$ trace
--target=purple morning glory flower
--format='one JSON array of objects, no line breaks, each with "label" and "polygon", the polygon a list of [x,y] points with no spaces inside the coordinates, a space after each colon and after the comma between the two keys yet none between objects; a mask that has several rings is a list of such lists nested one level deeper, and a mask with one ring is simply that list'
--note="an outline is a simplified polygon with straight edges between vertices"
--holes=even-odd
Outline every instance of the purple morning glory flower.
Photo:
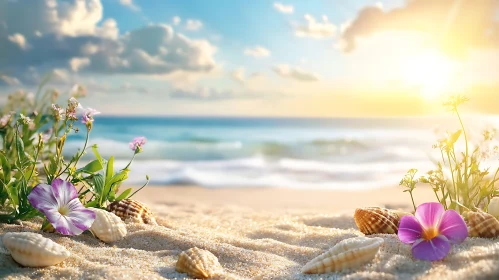
[{"label": "purple morning glory flower", "polygon": [[142,151],[142,146],[146,144],[147,140],[145,137],[135,137],[132,142],[129,143],[129,145],[130,149],[131,149],[137,153]]},{"label": "purple morning glory flower", "polygon": [[52,185],[44,184],[39,184],[33,188],[31,192],[28,196],[28,200],[32,206],[44,214],[48,220],[58,232],[64,235],[78,235],[90,228],[95,219],[95,213],[91,210],[84,207],[78,198],[78,194],[76,188],[69,182],[57,178],[52,181]]},{"label": "purple morning glory flower", "polygon": [[403,216],[400,222],[398,232],[398,236],[400,241],[407,244],[412,244],[412,253],[415,258],[425,260],[434,261],[443,259],[449,253],[451,244],[458,244],[464,241],[468,235],[467,227],[462,217],[456,211],[452,210],[444,211],[443,207],[440,203],[432,202],[419,205],[416,210],[415,216]]}]

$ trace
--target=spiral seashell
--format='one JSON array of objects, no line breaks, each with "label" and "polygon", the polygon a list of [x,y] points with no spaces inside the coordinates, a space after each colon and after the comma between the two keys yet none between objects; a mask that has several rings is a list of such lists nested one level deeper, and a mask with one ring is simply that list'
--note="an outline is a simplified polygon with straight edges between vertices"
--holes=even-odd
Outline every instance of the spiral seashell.
[{"label": "spiral seashell", "polygon": [[133,222],[140,223],[158,225],[154,216],[151,210],[147,206],[140,202],[131,199],[122,200],[116,201],[110,204],[107,208],[108,211],[114,213],[124,221],[128,221],[129,220]]},{"label": "spiral seashell", "polygon": [[309,274],[319,274],[333,272],[337,272],[346,269],[351,269],[359,267],[367,263],[373,259],[377,253],[380,246],[384,243],[384,239],[377,237],[375,238],[358,237],[342,240],[329,250],[308,262],[302,269],[302,273]]},{"label": "spiral seashell", "polygon": [[493,197],[489,203],[488,207],[488,211],[487,212],[496,218],[499,219],[499,197]]},{"label": "spiral seashell", "polygon": [[70,252],[65,247],[50,240],[37,233],[25,232],[8,232],[10,233],[5,233],[2,239],[4,245],[10,252],[13,259],[20,264],[27,267],[43,267],[55,265],[65,260],[70,256]]},{"label": "spiral seashell", "polygon": [[412,215],[411,213],[400,211],[376,207],[367,207],[365,208],[358,208],[355,210],[354,219],[356,224],[361,232],[367,235],[372,234],[394,234],[398,232],[398,226],[402,217],[408,215]]},{"label": "spiral seashell", "polygon": [[91,227],[90,226],[90,231],[99,239],[104,242],[108,243],[117,241],[122,239],[126,236],[127,232],[126,226],[120,218],[114,214],[105,210],[94,208],[90,208],[96,213],[96,218]]},{"label": "spiral seashell", "polygon": [[499,221],[493,216],[480,210],[476,212],[467,211],[462,214],[465,221],[468,227],[468,236],[471,237],[494,238],[499,236]]},{"label": "spiral seashell", "polygon": [[210,252],[206,250],[200,249],[195,247],[183,252],[179,255],[179,258],[176,264],[176,271],[182,273],[187,273],[190,277],[197,278],[210,278],[220,274],[223,272],[223,269],[219,262],[217,257]]}]

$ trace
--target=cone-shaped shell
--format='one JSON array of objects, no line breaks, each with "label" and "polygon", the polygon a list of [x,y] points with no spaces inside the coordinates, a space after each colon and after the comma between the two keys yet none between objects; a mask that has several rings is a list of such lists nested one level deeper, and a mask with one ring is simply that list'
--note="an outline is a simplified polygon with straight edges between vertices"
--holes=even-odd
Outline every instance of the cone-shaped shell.
[{"label": "cone-shaped shell", "polygon": [[90,230],[96,237],[104,242],[108,243],[117,241],[122,239],[126,236],[127,232],[126,226],[120,218],[114,214],[110,212],[101,209],[91,208],[95,212],[96,216],[95,220],[90,228]]},{"label": "cone-shaped shell", "polygon": [[499,236],[499,221],[493,216],[485,212],[478,210],[480,211],[474,212],[464,212],[463,217],[468,227],[468,236],[471,237],[494,238]]},{"label": "cone-shaped shell", "polygon": [[495,218],[499,219],[499,197],[493,197],[490,202],[488,206],[488,213],[495,217]]},{"label": "cone-shaped shell", "polygon": [[200,249],[195,247],[183,252],[179,255],[179,258],[176,264],[176,271],[182,273],[187,273],[190,277],[197,278],[210,278],[220,274],[223,272],[223,269],[219,262],[217,257],[210,252],[206,250]]},{"label": "cone-shaped shell", "polygon": [[150,224],[157,225],[156,220],[151,210],[147,206],[140,202],[129,199],[124,200],[116,201],[107,206],[107,210],[113,213],[119,217],[124,221],[130,221],[138,223]]},{"label": "cone-shaped shell", "polygon": [[375,238],[359,237],[346,239],[338,243],[328,251],[308,262],[302,269],[302,273],[309,274],[319,274],[333,272],[337,272],[346,269],[351,269],[359,267],[369,262],[374,258],[378,251],[380,246],[384,243],[384,239],[377,237]]},{"label": "cone-shaped shell", "polygon": [[411,213],[388,209],[376,207],[367,207],[365,208],[359,208],[355,210],[354,219],[356,224],[361,232],[367,235],[372,234],[394,234],[398,232],[398,226],[402,217],[408,215],[412,215]]},{"label": "cone-shaped shell", "polygon": [[2,240],[4,245],[10,252],[13,259],[18,263],[24,266],[31,267],[43,267],[55,265],[65,260],[70,256],[70,252],[65,247],[50,240],[37,233],[25,232],[8,232],[10,233],[5,233]]}]

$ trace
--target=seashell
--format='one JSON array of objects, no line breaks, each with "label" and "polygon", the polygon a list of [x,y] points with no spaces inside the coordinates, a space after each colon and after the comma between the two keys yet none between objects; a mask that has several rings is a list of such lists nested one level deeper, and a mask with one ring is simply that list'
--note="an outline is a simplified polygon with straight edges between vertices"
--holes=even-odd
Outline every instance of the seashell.
[{"label": "seashell", "polygon": [[487,212],[496,218],[499,219],[499,197],[493,197],[490,201],[488,206],[488,210]]},{"label": "seashell", "polygon": [[387,234],[394,234],[398,232],[398,226],[402,217],[408,215],[413,215],[410,213],[396,210],[392,210],[383,208],[375,207],[369,207],[365,208],[358,208],[355,210],[354,219],[356,224],[361,232],[367,235],[372,234],[378,234],[382,233]]},{"label": "seashell", "polygon": [[219,262],[217,257],[210,252],[206,250],[200,249],[195,247],[183,252],[179,255],[179,258],[176,264],[176,271],[182,273],[187,273],[190,277],[197,278],[209,278],[213,277],[222,273],[223,269]]},{"label": "seashell", "polygon": [[308,262],[302,269],[302,273],[309,274],[319,274],[333,272],[337,272],[346,269],[351,269],[359,267],[367,263],[373,259],[377,253],[380,246],[384,243],[384,239],[377,237],[375,238],[358,237],[342,240],[329,250]]},{"label": "seashell", "polygon": [[10,232],[4,234],[3,239],[4,246],[9,250],[13,259],[18,263],[24,266],[31,267],[43,267],[55,265],[65,260],[70,256],[70,252],[63,246],[37,233],[25,232]]},{"label": "seashell", "polygon": [[126,226],[120,218],[114,214],[105,210],[94,208],[91,209],[96,213],[96,218],[89,230],[99,239],[104,242],[108,243],[117,241],[121,239],[126,236],[127,232]]},{"label": "seashell", "polygon": [[468,227],[468,237],[474,237],[493,238],[499,236],[499,221],[493,216],[480,210],[477,212],[473,212],[467,211],[462,214],[465,221]]},{"label": "seashell", "polygon": [[154,216],[151,210],[147,206],[140,202],[131,199],[122,200],[116,201],[110,204],[107,208],[108,211],[114,213],[124,221],[130,220],[132,222],[148,224],[158,225]]}]

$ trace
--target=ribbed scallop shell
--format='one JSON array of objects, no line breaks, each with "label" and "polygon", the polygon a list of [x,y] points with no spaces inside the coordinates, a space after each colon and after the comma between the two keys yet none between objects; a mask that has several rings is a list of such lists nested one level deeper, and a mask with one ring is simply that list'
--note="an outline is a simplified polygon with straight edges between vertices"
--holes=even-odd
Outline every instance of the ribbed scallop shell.
[{"label": "ribbed scallop shell", "polygon": [[478,212],[464,212],[463,217],[468,227],[468,236],[471,237],[494,238],[499,236],[499,221],[493,216],[485,212],[479,210]]},{"label": "ribbed scallop shell", "polygon": [[179,255],[179,258],[176,264],[176,271],[182,273],[187,273],[190,277],[197,278],[209,278],[213,277],[222,273],[223,269],[219,262],[217,257],[210,252],[206,250],[200,249],[195,247],[183,252]]},{"label": "ribbed scallop shell", "polygon": [[496,218],[499,218],[499,197],[493,197],[490,202],[488,206],[488,210],[487,212]]},{"label": "ribbed scallop shell", "polygon": [[308,262],[302,269],[302,273],[309,274],[319,274],[333,272],[337,272],[346,269],[351,269],[359,267],[369,262],[374,258],[378,251],[380,246],[384,243],[383,239],[378,237],[374,238],[360,237],[356,237],[343,240],[338,243],[328,251]]},{"label": "ribbed scallop shell", "polygon": [[65,247],[50,240],[37,233],[25,232],[10,232],[4,234],[2,240],[4,245],[10,252],[13,259],[18,263],[24,266],[31,267],[43,267],[55,265],[65,260],[70,256],[70,252]]},{"label": "ribbed scallop shell", "polygon": [[96,237],[104,242],[108,243],[117,241],[122,239],[126,236],[127,232],[126,226],[120,218],[114,214],[105,210],[100,209],[92,208],[96,215],[96,219],[95,220],[90,228],[90,230]]},{"label": "ribbed scallop shell", "polygon": [[132,222],[148,224],[158,225],[154,216],[151,210],[147,206],[140,202],[129,199],[124,200],[116,201],[112,203],[107,207],[108,211],[114,213],[124,221],[130,220]]},{"label": "ribbed scallop shell", "polygon": [[382,233],[387,234],[394,234],[398,232],[398,226],[402,217],[408,215],[412,215],[411,213],[388,209],[376,207],[368,207],[364,208],[359,208],[355,210],[354,219],[356,224],[361,232],[367,235],[372,234],[378,234]]}]

